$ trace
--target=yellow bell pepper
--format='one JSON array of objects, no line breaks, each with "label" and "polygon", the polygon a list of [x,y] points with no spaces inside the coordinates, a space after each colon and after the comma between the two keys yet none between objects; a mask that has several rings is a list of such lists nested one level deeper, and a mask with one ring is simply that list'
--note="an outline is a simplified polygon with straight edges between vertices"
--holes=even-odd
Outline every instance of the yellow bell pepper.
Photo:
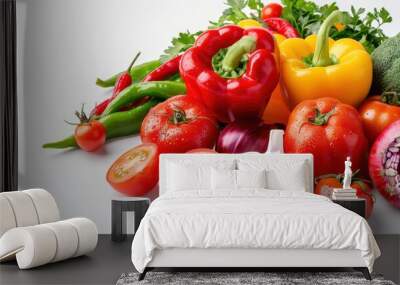
[{"label": "yellow bell pepper", "polygon": [[361,43],[350,38],[346,38],[334,41],[328,37],[330,27],[338,22],[342,22],[343,14],[339,11],[335,11],[327,18],[321,26],[317,36],[313,35],[305,39],[295,38],[288,39],[280,44],[281,64],[281,75],[285,94],[288,98],[292,108],[302,101],[309,99],[314,99],[324,97],[332,97],[338,99],[344,103],[357,106],[363,101],[368,94],[372,81],[372,59]]},{"label": "yellow bell pepper", "polygon": [[245,28],[256,27],[262,27],[262,24],[257,21],[253,19],[246,19],[242,20],[238,22],[238,26],[239,26],[245,29]]},{"label": "yellow bell pepper", "polygon": [[287,38],[286,37],[280,34],[276,33],[273,34],[279,46],[283,41],[285,41]]}]

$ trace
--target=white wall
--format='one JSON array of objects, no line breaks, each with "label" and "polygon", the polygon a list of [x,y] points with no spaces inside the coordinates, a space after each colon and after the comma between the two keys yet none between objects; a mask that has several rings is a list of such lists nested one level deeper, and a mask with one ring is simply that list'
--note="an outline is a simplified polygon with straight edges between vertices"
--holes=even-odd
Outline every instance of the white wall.
[{"label": "white wall", "polygon": [[[55,197],[59,205],[63,217],[85,216],[95,221],[101,233],[110,233],[110,199],[117,194],[105,182],[105,173],[116,157],[139,142],[137,137],[124,138],[108,143],[102,152],[94,154],[86,153],[82,151],[64,151],[42,150],[41,145],[45,142],[64,137],[72,132],[73,128],[65,124],[64,120],[74,120],[72,112],[85,102],[89,107],[107,97],[108,93],[94,84],[97,76],[105,76],[124,69],[137,51],[142,51],[141,62],[157,58],[168,45],[172,37],[182,30],[196,31],[207,26],[208,20],[217,19],[224,7],[223,0],[167,0],[83,0],[17,0],[18,32],[18,73],[20,166],[19,181],[21,188],[34,187],[42,187],[48,189]],[[400,233],[400,211],[391,207],[382,199],[378,199],[374,215],[370,221],[375,233]],[[374,1],[337,1],[345,7],[350,3],[370,9],[377,5],[383,5],[390,10],[395,20],[392,24],[387,26],[387,33],[393,35],[400,26],[400,12],[398,0]]]}]

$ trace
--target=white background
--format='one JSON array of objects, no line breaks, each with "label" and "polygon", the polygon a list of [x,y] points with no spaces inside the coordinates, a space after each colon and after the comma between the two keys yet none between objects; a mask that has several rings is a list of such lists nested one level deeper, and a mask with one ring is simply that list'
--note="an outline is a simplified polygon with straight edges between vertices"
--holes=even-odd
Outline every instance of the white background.
[{"label": "white background", "polygon": [[[117,194],[105,182],[105,173],[112,162],[123,152],[139,143],[138,137],[130,137],[113,141],[105,146],[104,150],[96,154],[74,151],[42,150],[41,145],[46,142],[62,138],[72,132],[73,128],[64,123],[64,119],[74,121],[73,111],[79,108],[82,103],[92,106],[110,94],[95,85],[96,76],[104,77],[124,69],[138,50],[143,53],[138,62],[143,62],[157,58],[169,44],[172,37],[182,30],[196,31],[207,27],[209,20],[217,19],[224,8],[223,0],[146,0],[71,0],[17,0],[18,34],[18,87],[19,121],[19,188],[42,187],[48,190],[55,196],[63,217],[85,216],[95,221],[101,233],[110,233],[110,199]],[[400,211],[392,207],[376,193],[377,202],[370,223],[375,233],[400,233]],[[398,0],[374,1],[354,0],[350,1],[337,1],[340,7],[346,9],[352,4],[370,9],[376,6],[385,6],[391,13],[394,19],[393,23],[385,27],[387,34],[393,35],[400,30],[400,9]],[[329,1],[315,1],[323,4]]]}]

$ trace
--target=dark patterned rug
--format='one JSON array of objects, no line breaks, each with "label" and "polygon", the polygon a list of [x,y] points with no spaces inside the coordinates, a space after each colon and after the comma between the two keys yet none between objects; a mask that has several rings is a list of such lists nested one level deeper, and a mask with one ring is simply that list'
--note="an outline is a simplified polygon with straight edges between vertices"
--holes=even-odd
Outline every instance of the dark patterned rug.
[{"label": "dark patterned rug", "polygon": [[138,273],[134,273],[122,274],[116,285],[139,285],[153,284],[162,285],[166,284],[173,285],[200,284],[225,285],[245,285],[249,284],[284,285],[312,284],[321,285],[356,285],[360,284],[377,285],[396,285],[392,281],[384,280],[381,275],[372,275],[373,281],[366,280],[361,273],[357,272],[148,272],[144,280],[138,282]]}]

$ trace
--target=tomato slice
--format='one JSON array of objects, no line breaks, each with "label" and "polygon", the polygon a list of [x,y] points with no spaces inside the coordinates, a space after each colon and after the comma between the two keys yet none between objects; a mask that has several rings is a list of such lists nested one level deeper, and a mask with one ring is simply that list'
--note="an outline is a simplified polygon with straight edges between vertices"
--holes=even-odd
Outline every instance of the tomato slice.
[{"label": "tomato slice", "polygon": [[109,184],[116,190],[128,196],[141,196],[146,194],[158,183],[158,162],[159,154],[157,145],[152,143],[145,143],[127,151],[123,154],[112,164],[107,173],[106,178]]}]

